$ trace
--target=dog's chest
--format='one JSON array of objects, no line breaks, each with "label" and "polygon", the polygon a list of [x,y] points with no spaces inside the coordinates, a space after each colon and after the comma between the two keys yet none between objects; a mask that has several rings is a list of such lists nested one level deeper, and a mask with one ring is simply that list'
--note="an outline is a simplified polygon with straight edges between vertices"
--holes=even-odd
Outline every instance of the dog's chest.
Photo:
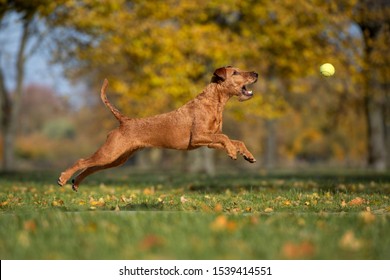
[{"label": "dog's chest", "polygon": [[217,113],[213,115],[209,122],[209,130],[214,133],[218,133],[221,132],[222,128],[222,112],[217,112]]}]

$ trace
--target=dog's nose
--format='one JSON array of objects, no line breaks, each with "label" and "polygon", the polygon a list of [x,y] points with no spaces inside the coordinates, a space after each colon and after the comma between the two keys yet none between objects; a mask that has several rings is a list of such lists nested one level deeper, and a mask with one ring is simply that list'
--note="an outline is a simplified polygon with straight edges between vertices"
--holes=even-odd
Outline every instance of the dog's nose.
[{"label": "dog's nose", "polygon": [[258,76],[258,73],[254,72],[251,73],[253,77],[254,76],[257,80]]}]

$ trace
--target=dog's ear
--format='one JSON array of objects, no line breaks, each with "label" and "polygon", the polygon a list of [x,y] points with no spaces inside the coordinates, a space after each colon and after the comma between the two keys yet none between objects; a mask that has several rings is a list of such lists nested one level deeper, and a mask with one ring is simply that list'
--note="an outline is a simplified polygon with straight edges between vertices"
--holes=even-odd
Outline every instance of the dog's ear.
[{"label": "dog's ear", "polygon": [[227,79],[227,72],[225,67],[221,67],[221,68],[216,69],[211,80],[211,82],[215,83],[222,82]]}]

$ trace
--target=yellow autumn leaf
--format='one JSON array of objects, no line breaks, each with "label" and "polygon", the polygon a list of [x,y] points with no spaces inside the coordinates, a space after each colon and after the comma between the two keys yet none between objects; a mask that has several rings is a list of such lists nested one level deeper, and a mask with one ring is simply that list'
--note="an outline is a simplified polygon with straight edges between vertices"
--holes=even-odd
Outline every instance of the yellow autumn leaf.
[{"label": "yellow autumn leaf", "polygon": [[237,223],[234,221],[230,221],[226,216],[222,215],[218,216],[217,216],[215,220],[210,224],[210,228],[214,231],[225,231],[232,232],[236,230],[237,228]]},{"label": "yellow autumn leaf", "polygon": [[103,198],[99,198],[99,200],[95,200],[92,198],[91,198],[89,203],[90,203],[91,206],[104,206],[105,204],[105,202]]},{"label": "yellow autumn leaf", "polygon": [[347,230],[349,231],[346,231],[339,241],[339,246],[344,249],[354,251],[360,250],[363,246],[363,241],[357,238],[356,239],[355,233],[351,230]]},{"label": "yellow autumn leaf", "polygon": [[374,222],[375,222],[376,218],[376,216],[372,213],[369,211],[363,211],[359,213],[359,218],[366,224],[370,224]]},{"label": "yellow autumn leaf", "polygon": [[153,195],[155,192],[155,188],[153,187],[149,188],[147,188],[143,190],[143,194],[146,195]]},{"label": "yellow autumn leaf", "polygon": [[56,200],[53,200],[51,204],[51,205],[55,207],[58,206],[63,206],[64,205],[64,201],[60,199]]},{"label": "yellow autumn leaf", "polygon": [[283,200],[283,205],[288,206],[292,205],[291,204],[291,201],[289,200],[285,200],[284,202]]},{"label": "yellow autumn leaf", "polygon": [[9,202],[10,201],[5,200],[7,201],[4,201],[0,203],[0,207],[6,206]]}]

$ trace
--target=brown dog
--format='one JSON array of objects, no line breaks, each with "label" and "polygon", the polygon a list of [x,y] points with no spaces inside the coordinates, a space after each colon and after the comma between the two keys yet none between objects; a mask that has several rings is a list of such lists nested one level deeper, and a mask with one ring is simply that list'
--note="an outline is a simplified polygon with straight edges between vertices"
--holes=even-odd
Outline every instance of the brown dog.
[{"label": "brown dog", "polygon": [[72,182],[72,187],[76,192],[81,181],[90,174],[105,169],[122,165],[135,152],[140,149],[149,147],[166,148],[182,150],[189,150],[204,146],[211,148],[224,149],[232,159],[237,159],[237,152],[243,155],[246,160],[252,163],[257,162],[243,142],[229,139],[222,131],[222,112],[227,101],[233,96],[237,96],[240,101],[248,100],[253,96],[252,91],[248,91],[246,86],[257,81],[258,74],[254,72],[248,72],[228,66],[215,70],[210,84],[195,98],[176,110],[168,113],[140,119],[129,118],[121,114],[107,99],[105,92],[109,81],[104,81],[101,91],[101,99],[118,120],[120,124],[118,128],[110,132],[105,143],[89,159],[80,159],[71,167],[62,173],[57,182],[61,187],[70,179],[75,172],[82,170]]}]

